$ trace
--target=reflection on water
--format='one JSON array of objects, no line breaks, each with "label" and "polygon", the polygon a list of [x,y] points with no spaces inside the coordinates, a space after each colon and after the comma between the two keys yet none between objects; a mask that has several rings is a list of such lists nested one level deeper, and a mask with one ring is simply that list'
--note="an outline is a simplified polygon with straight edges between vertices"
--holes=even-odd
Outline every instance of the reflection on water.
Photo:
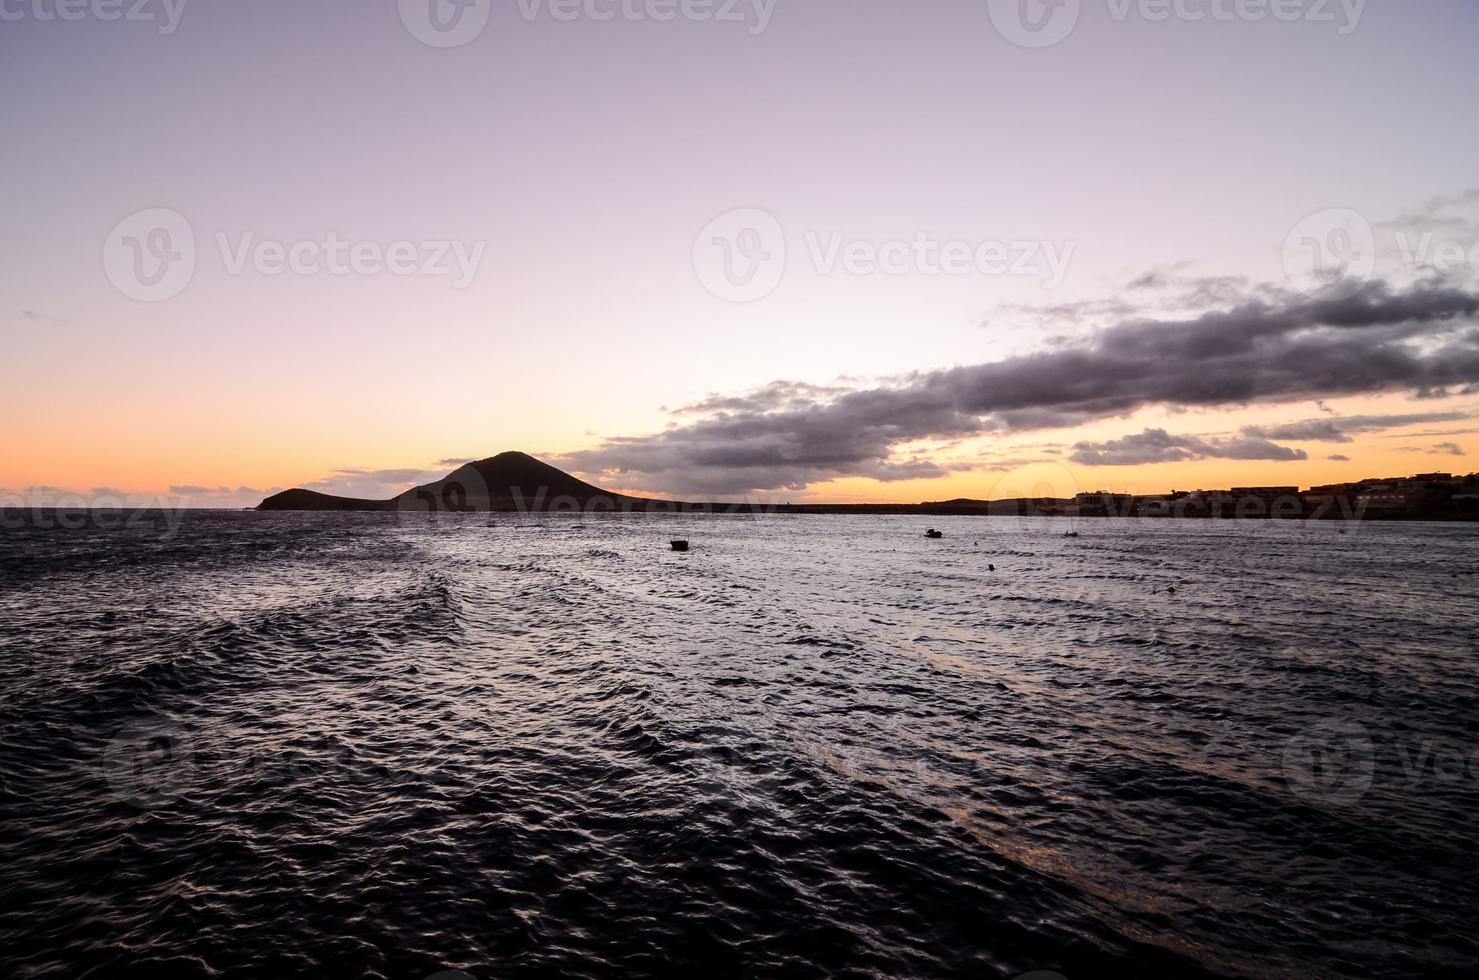
[{"label": "reflection on water", "polygon": [[424,976],[459,969],[476,977],[686,974],[1010,977],[1043,970],[1069,977],[1454,975],[1478,970],[1475,802],[1479,802],[1478,528],[1438,525],[1337,527],[1296,523],[1085,521],[1066,539],[1063,522],[934,518],[940,542],[909,518],[218,514],[112,529],[8,528],[0,539],[0,803],[5,821],[0,963],[7,974]]}]

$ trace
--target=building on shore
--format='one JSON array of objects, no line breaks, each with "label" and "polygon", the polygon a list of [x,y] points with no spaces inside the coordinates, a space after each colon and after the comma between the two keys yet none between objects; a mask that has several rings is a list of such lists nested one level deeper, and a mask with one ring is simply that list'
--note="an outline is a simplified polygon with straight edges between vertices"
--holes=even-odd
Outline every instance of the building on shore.
[{"label": "building on shore", "polygon": [[1427,473],[1406,477],[1374,478],[1355,482],[1317,486],[1303,492],[1296,486],[1235,487],[1224,490],[1173,491],[1167,494],[1126,494],[1103,490],[1078,494],[1058,511],[1071,516],[1102,517],[1280,519],[1406,519],[1429,520],[1472,519],[1479,516],[1479,473],[1461,477],[1446,473]]}]

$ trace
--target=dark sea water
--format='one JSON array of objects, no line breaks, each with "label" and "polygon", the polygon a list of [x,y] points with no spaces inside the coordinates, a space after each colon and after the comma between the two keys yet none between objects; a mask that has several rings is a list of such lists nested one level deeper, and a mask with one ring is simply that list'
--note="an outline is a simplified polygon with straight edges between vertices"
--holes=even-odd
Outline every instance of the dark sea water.
[{"label": "dark sea water", "polygon": [[[926,542],[921,520],[888,517],[438,516],[198,513],[150,516],[128,528],[8,526],[0,543],[0,976],[424,977],[458,968],[482,980],[521,976],[972,977],[1332,977],[1479,976],[1479,527],[1230,522],[937,519],[946,539]],[[666,550],[673,536],[694,541],[687,556]]]}]

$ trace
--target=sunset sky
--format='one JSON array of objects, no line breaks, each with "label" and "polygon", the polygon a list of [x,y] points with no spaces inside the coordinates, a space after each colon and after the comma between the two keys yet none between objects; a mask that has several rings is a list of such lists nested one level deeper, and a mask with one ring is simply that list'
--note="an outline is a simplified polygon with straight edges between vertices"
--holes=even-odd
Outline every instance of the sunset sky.
[{"label": "sunset sky", "polygon": [[[614,488],[684,497],[767,495],[793,500],[934,500],[1029,493],[1302,484],[1479,466],[1479,128],[1474,125],[1479,8],[1472,0],[1288,1],[1286,18],[1235,14],[1232,0],[1182,0],[1195,20],[1137,0],[1084,0],[1027,14],[1077,17],[1024,36],[1012,0],[742,0],[721,17],[687,16],[664,0],[501,0],[458,13],[447,0],[145,2],[150,19],[106,19],[95,1],[62,21],[49,0],[6,0],[0,20],[0,311],[1,502],[110,493],[167,496],[202,506],[247,506],[286,486],[385,497],[469,459],[522,449]],[[463,17],[459,36],[427,26],[429,2],[440,18]]]}]

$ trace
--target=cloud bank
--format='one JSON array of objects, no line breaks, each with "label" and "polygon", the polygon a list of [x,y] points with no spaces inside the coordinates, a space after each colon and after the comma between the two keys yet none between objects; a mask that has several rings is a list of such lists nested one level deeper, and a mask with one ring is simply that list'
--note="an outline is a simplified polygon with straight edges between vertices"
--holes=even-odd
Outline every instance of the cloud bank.
[{"label": "cloud bank", "polygon": [[[1196,316],[1173,319],[1132,318],[1049,350],[986,363],[909,375],[896,384],[836,391],[780,382],[745,396],[710,399],[692,408],[700,416],[653,435],[610,439],[595,448],[567,455],[557,462],[590,477],[634,489],[654,489],[676,494],[730,494],[789,489],[843,477],[897,480],[943,475],[945,468],[926,458],[895,459],[895,451],[919,441],[1070,427],[1154,406],[1197,407],[1298,401],[1406,390],[1432,397],[1479,392],[1479,293],[1431,281],[1399,289],[1379,280],[1349,299],[1313,299],[1261,286],[1247,300]],[[1269,433],[1249,432],[1237,440],[1165,447],[1164,452],[1298,452],[1271,445]],[[1133,449],[1079,449],[1088,455]],[[1342,436],[1354,431],[1349,426],[1328,431]]]}]

